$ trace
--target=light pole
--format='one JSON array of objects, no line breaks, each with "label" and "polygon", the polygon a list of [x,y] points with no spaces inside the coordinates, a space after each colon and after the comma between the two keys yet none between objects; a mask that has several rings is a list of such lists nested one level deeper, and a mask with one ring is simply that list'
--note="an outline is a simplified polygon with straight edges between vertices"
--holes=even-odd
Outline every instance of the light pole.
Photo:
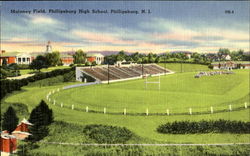
[{"label": "light pole", "polygon": [[164,67],[165,69],[164,72],[166,76],[166,55],[165,53],[164,62]]},{"label": "light pole", "polygon": [[110,76],[109,73],[109,60],[108,62],[108,85],[109,83]]}]

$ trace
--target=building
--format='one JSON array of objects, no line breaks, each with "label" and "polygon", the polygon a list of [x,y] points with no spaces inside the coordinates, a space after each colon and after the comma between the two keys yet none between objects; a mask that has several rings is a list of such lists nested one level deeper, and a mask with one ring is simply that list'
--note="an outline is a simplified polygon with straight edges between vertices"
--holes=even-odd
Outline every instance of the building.
[{"label": "building", "polygon": [[33,125],[24,118],[18,126],[17,124],[17,128],[12,132],[13,137],[14,136],[19,140],[23,140],[29,136],[30,135],[31,135],[29,132],[29,126],[31,126]]},{"label": "building", "polygon": [[4,60],[5,60],[7,64],[17,63],[18,64],[30,64],[35,57],[30,54],[25,53],[11,52],[6,53],[5,51],[1,51],[0,60],[0,62],[1,66]]},{"label": "building", "polygon": [[104,56],[102,54],[98,53],[87,53],[87,58],[86,56],[87,60],[87,61],[91,62],[91,63],[95,61],[97,65],[98,64],[99,65],[103,63],[104,61]]},{"label": "building", "polygon": [[224,55],[223,57],[226,61],[230,61],[231,60],[231,56],[227,54],[228,55]]},{"label": "building", "polygon": [[13,134],[9,134],[8,130],[7,132],[6,130],[1,132],[0,148],[1,152],[1,156],[8,156],[16,152],[17,150],[17,140],[23,140],[29,136],[30,135],[32,135],[29,132],[29,126],[31,126],[33,125],[24,118],[12,133]]},{"label": "building", "polygon": [[[46,46],[46,51],[41,53],[28,53],[10,52],[5,52],[5,50],[2,50],[1,53],[0,58],[0,62],[1,66],[4,60],[5,60],[7,64],[17,63],[18,64],[25,64],[29,65],[36,57],[38,55],[43,55],[47,53],[52,53],[52,46],[50,41],[48,41],[48,44]],[[73,64],[74,60],[73,56],[68,54],[62,53],[60,53],[60,58],[62,62],[64,65],[68,65]]]},{"label": "building", "polygon": [[17,149],[17,139],[14,135],[10,135],[7,131],[5,131],[1,132],[0,146],[1,156],[8,156],[14,153],[16,153]]},{"label": "building", "polygon": [[50,41],[49,40],[46,46],[46,50],[45,53],[52,53],[52,46]]},{"label": "building", "polygon": [[244,61],[225,61],[223,62],[215,62],[211,64],[213,67],[213,69],[222,69],[226,70],[237,69],[250,69],[250,62]]},{"label": "building", "polygon": [[192,55],[192,52],[188,51],[173,51],[169,53],[173,54],[177,54],[181,53],[185,55],[188,59],[190,59]]},{"label": "building", "polygon": [[72,55],[66,54],[60,54],[60,56],[61,60],[64,65],[69,65],[74,63],[74,59]]}]

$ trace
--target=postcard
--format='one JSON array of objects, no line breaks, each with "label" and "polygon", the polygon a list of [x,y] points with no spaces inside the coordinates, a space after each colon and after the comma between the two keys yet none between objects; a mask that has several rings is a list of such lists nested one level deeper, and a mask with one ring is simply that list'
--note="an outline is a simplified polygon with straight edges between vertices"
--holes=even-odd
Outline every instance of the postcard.
[{"label": "postcard", "polygon": [[0,5],[1,51],[0,57],[1,71],[1,155],[44,156],[97,156],[116,156],[177,155],[249,155],[250,143],[250,119],[249,76],[250,62],[249,39],[249,1],[243,1],[22,1],[1,1]]}]

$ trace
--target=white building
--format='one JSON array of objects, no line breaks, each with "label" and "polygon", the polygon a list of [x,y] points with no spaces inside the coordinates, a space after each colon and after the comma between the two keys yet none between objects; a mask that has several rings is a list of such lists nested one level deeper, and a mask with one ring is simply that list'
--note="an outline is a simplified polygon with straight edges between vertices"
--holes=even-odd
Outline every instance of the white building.
[{"label": "white building", "polygon": [[30,64],[32,61],[32,56],[29,54],[23,53],[19,53],[21,54],[17,54],[16,57],[16,63],[19,64]]},{"label": "white building", "polygon": [[48,43],[46,46],[46,51],[44,52],[48,53],[51,53],[52,52],[52,48],[51,43],[49,40]]},{"label": "white building", "polygon": [[97,65],[98,64],[99,65],[103,63],[104,61],[104,55],[103,55],[99,53],[87,53],[87,61],[91,62],[91,63],[95,61]]}]

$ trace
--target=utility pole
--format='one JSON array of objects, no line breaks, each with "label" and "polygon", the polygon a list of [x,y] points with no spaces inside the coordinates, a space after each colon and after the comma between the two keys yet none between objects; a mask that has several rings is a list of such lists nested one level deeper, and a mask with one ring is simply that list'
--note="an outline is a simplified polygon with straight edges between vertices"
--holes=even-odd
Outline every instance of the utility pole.
[{"label": "utility pole", "polygon": [[182,64],[183,62],[181,60],[181,74],[183,72],[182,68]]},{"label": "utility pole", "polygon": [[164,69],[165,67],[164,73],[166,76],[166,55],[165,53],[164,62]]},{"label": "utility pole", "polygon": [[108,85],[109,83],[109,61],[108,63]]},{"label": "utility pole", "polygon": [[143,78],[144,71],[143,62],[142,65],[142,76]]}]

